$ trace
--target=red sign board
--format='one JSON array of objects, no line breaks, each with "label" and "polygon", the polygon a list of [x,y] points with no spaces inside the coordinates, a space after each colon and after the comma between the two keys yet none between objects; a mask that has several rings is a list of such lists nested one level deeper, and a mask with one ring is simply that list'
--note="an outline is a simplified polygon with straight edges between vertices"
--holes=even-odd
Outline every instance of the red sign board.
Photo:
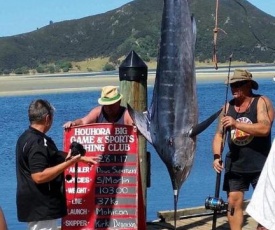
[{"label": "red sign board", "polygon": [[68,215],[62,219],[62,230],[115,230],[122,229],[127,230],[138,229],[138,195],[140,188],[138,188],[139,176],[138,157],[137,130],[132,126],[112,124],[92,124],[90,125],[74,127],[64,132],[64,150],[68,152],[71,142],[75,141],[82,144],[86,150],[86,156],[99,156],[100,160],[98,164],[90,166],[81,162],[78,163],[78,167],[72,166],[65,171],[65,176],[72,179],[65,181],[68,212]]}]

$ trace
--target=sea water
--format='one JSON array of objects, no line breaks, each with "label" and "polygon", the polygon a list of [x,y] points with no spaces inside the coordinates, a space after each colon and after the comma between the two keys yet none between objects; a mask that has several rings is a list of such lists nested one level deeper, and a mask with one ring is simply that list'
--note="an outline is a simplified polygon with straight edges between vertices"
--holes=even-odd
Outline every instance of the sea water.
[{"label": "sea water", "polygon": [[[45,95],[20,96],[12,97],[0,97],[0,103],[1,107],[0,111],[1,127],[0,137],[1,143],[0,155],[1,159],[0,164],[0,205],[4,211],[8,226],[10,230],[18,230],[25,229],[26,224],[18,222],[16,214],[16,201],[15,203],[16,191],[15,156],[15,147],[18,136],[29,126],[27,114],[28,104],[34,99],[42,98],[50,101],[56,109],[53,126],[47,134],[53,138],[59,148],[62,149],[63,141],[63,130],[62,126],[66,121],[81,117],[89,112],[91,108],[97,105],[97,100],[100,94],[99,90],[94,92],[68,93],[61,93]],[[189,176],[183,184],[179,194],[178,209],[197,206],[203,206],[206,198],[209,196],[214,196],[215,190],[216,174],[212,167],[213,160],[212,149],[212,139],[216,129],[217,123],[216,120],[210,127],[198,136],[197,143],[196,153],[193,167]],[[147,190],[147,221],[149,221],[157,219],[157,211],[168,210],[172,210],[174,205],[172,188],[171,183],[166,167],[150,144],[148,144],[148,150],[151,154],[151,185]],[[204,82],[197,85],[199,116],[200,121],[204,120],[222,107],[226,100],[226,86],[220,82]],[[270,78],[258,80],[260,87],[257,93],[263,94],[269,97],[275,106],[275,85]],[[151,100],[152,88],[148,88],[148,108]],[[220,196],[226,201],[226,194],[221,190]],[[252,193],[251,189],[246,194],[245,198],[250,198]],[[272,139],[275,135],[275,128],[272,129]],[[228,95],[228,100],[231,98],[230,89]],[[224,156],[227,150],[227,146],[224,151]]]}]

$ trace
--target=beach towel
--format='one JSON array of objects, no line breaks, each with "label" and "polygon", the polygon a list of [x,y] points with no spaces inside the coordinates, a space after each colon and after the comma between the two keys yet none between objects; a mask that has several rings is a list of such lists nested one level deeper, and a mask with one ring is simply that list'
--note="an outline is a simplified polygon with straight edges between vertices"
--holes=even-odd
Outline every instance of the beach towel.
[{"label": "beach towel", "polygon": [[262,171],[258,182],[256,187],[254,191],[250,202],[246,209],[246,212],[259,223],[269,230],[275,230],[275,140],[274,138],[271,149]]}]

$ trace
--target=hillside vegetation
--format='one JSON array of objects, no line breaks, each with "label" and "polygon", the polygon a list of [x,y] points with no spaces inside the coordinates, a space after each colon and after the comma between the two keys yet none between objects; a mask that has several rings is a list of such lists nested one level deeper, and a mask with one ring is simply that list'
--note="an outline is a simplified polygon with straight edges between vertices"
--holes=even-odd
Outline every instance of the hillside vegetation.
[{"label": "hillside vegetation", "polygon": [[[29,33],[21,34],[14,36],[0,38],[0,73],[5,74],[12,71],[16,73],[25,73],[31,69],[35,72],[49,72],[68,71],[73,68],[79,71],[95,71],[100,68],[107,70],[117,68],[126,55],[133,49],[145,61],[155,61],[157,57],[162,10],[163,5],[161,0],[135,0],[119,8],[102,14],[80,19],[53,23]],[[275,46],[274,34],[275,28],[275,18],[259,10],[245,0],[220,0],[218,23],[220,29],[218,35],[218,60],[221,64],[227,61],[232,52],[234,61],[253,63],[263,62],[268,63],[273,63],[275,59]],[[213,50],[213,31],[215,23],[215,0],[192,0],[190,7],[196,19],[198,32],[196,50],[196,61],[206,63],[211,62]]]}]

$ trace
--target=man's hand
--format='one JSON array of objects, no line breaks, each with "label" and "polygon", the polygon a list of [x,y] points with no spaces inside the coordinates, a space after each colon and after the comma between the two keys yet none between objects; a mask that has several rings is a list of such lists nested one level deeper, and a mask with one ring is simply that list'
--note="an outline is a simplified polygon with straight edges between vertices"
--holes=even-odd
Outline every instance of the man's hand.
[{"label": "man's hand", "polygon": [[97,164],[100,159],[99,157],[95,157],[81,156],[80,161],[82,162],[90,164],[89,165],[93,164]]},{"label": "man's hand", "polygon": [[221,124],[222,122],[223,127],[228,128],[226,127],[236,128],[236,125],[237,121],[230,116],[226,116],[221,119]]},{"label": "man's hand", "polygon": [[63,128],[67,129],[73,126],[75,126],[75,123],[73,121],[70,121],[66,122],[63,126]]},{"label": "man's hand", "polygon": [[223,162],[222,164],[221,159],[215,159],[213,162],[213,166],[214,170],[218,173],[221,173],[224,167],[223,166]]}]

